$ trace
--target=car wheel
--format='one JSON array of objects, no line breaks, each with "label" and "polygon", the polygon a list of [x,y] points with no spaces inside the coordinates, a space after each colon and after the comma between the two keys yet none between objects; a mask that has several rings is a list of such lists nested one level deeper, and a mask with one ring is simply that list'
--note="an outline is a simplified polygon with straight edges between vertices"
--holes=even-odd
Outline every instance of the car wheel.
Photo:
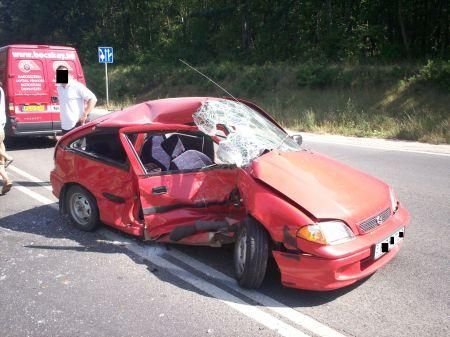
[{"label": "car wheel", "polygon": [[85,189],[79,186],[71,186],[66,193],[66,207],[69,218],[72,224],[79,229],[85,231],[92,231],[98,226],[99,222],[99,214],[97,204],[95,198]]},{"label": "car wheel", "polygon": [[234,264],[236,277],[240,286],[247,288],[259,288],[264,279],[267,267],[268,255],[268,235],[263,226],[253,219],[247,218],[237,234],[234,250]]}]

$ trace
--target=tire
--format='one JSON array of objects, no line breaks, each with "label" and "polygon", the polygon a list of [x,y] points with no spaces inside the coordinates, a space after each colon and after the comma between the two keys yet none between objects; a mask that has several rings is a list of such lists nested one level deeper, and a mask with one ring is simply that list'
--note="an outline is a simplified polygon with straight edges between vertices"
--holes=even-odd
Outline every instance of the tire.
[{"label": "tire", "polygon": [[75,185],[70,187],[66,193],[65,202],[67,213],[71,223],[77,228],[83,231],[93,231],[99,226],[99,214],[97,204],[95,199],[90,192],[80,186]]},{"label": "tire", "polygon": [[267,270],[268,252],[268,235],[262,225],[252,218],[246,218],[237,235],[234,251],[234,265],[236,278],[240,286],[253,289],[260,287],[264,279]]}]

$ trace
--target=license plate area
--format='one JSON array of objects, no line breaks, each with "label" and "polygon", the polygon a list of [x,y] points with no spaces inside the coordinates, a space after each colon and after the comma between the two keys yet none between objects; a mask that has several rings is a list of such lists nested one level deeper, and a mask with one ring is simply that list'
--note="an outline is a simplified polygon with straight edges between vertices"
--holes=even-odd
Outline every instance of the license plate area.
[{"label": "license plate area", "polygon": [[23,105],[22,107],[22,111],[25,112],[36,112],[36,111],[40,112],[45,111],[45,105]]},{"label": "license plate area", "polygon": [[398,230],[383,240],[377,243],[373,246],[373,253],[372,255],[374,260],[376,260],[388,252],[401,241],[402,241],[404,237],[405,229],[403,226],[402,228]]}]

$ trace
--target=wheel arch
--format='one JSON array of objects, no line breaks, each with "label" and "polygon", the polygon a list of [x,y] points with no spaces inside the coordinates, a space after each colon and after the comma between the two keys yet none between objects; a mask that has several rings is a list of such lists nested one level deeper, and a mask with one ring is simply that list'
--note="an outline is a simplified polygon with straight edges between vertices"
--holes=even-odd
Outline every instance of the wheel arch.
[{"label": "wheel arch", "polygon": [[255,216],[252,212],[248,211],[246,217],[246,218],[248,217],[252,219],[261,225],[264,230],[267,234],[269,239],[269,244],[274,243],[275,243],[275,241],[273,237],[271,232],[264,223],[264,222],[260,220],[257,216]]},{"label": "wheel arch", "polygon": [[59,208],[60,214],[67,214],[66,195],[70,187],[74,186],[78,186],[82,188],[88,192],[94,199],[98,206],[98,202],[97,199],[93,193],[87,188],[81,184],[76,182],[66,182],[62,187],[60,192],[59,199]]}]

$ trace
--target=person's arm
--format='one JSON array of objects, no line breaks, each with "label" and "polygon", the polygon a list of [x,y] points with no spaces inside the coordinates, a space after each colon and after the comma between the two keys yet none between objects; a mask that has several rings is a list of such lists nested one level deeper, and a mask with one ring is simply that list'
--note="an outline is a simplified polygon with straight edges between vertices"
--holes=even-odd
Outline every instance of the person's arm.
[{"label": "person's arm", "polygon": [[94,97],[88,100],[82,116],[80,119],[81,126],[82,125],[84,125],[89,115],[94,108],[97,102],[97,101],[96,97]]},{"label": "person's arm", "polygon": [[94,108],[97,102],[97,98],[96,97],[87,87],[83,86],[82,89],[82,96],[86,102],[84,110],[82,116],[81,116],[79,121],[81,125],[84,125],[89,115]]}]

